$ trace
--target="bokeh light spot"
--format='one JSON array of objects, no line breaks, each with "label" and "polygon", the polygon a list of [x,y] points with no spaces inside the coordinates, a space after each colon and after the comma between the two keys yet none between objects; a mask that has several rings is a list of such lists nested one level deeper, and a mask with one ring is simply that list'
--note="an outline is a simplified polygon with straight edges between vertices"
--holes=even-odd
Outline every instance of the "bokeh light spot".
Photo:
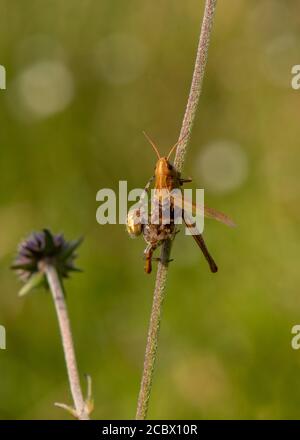
[{"label": "bokeh light spot", "polygon": [[20,73],[16,80],[15,84],[17,97],[17,104],[22,106],[18,109],[18,113],[22,112],[27,113],[29,112],[29,116],[37,118],[44,118],[64,110],[70,103],[74,94],[74,83],[70,70],[60,61],[39,61],[32,64]]},{"label": "bokeh light spot", "polygon": [[203,180],[204,186],[215,192],[219,192],[224,193],[232,191],[240,187],[246,179],[248,174],[248,162],[246,154],[239,145],[232,142],[224,141],[220,141],[206,146],[201,152],[196,163],[197,171],[200,173]]},{"label": "bokeh light spot", "polygon": [[299,44],[297,38],[292,34],[285,34],[277,37],[268,42],[262,53],[262,59],[261,61],[262,71],[266,79],[274,85],[280,87],[289,88],[291,79],[290,71],[292,66],[298,62],[299,58]]}]

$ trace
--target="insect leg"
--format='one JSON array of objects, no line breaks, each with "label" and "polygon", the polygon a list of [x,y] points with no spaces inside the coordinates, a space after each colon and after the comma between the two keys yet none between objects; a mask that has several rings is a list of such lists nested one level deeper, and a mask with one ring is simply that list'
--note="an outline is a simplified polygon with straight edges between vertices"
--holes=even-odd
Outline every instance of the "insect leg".
[{"label": "insect leg", "polygon": [[145,261],[145,265],[144,268],[146,273],[149,274],[151,273],[152,269],[152,260],[153,250],[154,250],[152,245],[150,244],[148,244],[144,252]]},{"label": "insect leg", "polygon": [[218,270],[218,268],[214,260],[210,254],[207,248],[204,240],[203,237],[197,230],[193,224],[187,222],[183,214],[183,219],[187,227],[192,230],[193,234],[192,236],[200,248],[209,265],[210,269],[212,273],[216,273]]},{"label": "insect leg", "polygon": [[184,183],[188,183],[192,182],[192,178],[180,178],[179,181],[180,181],[180,185],[183,185]]},{"label": "insect leg", "polygon": [[151,185],[155,178],[155,175],[151,176],[151,177],[147,183],[144,189],[144,191],[148,193],[149,190]]},{"label": "insect leg", "polygon": [[204,240],[202,235],[200,234],[198,235],[193,235],[193,237],[199,246],[210,267],[210,269],[212,273],[216,273],[218,270],[218,268],[214,260],[210,254],[207,248]]},{"label": "insect leg", "polygon": [[[141,194],[139,202],[140,210],[140,215],[142,224],[144,224],[145,219],[146,219],[145,207],[148,207],[148,202],[145,200],[148,196],[150,187],[155,177],[154,174],[149,180]],[[148,217],[146,222],[149,222],[149,215],[146,216]],[[148,211],[148,210],[146,211],[147,213]]]}]

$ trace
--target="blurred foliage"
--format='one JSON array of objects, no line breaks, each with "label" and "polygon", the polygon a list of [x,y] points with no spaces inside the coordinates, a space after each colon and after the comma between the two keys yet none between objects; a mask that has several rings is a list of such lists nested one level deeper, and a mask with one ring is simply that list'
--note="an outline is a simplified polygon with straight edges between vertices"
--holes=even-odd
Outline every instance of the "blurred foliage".
[{"label": "blurred foliage", "polygon": [[[13,419],[64,418],[66,414],[53,406],[54,401],[71,402],[54,309],[50,295],[40,291],[23,299],[16,297],[20,284],[8,267],[15,255],[17,243],[31,231],[47,227],[72,239],[84,234],[78,263],[85,273],[74,275],[66,284],[80,371],[90,373],[93,379],[96,418],[132,418],[135,414],[155,273],[147,277],[143,271],[143,240],[130,240],[123,225],[101,226],[96,223],[96,193],[101,187],[118,188],[118,180],[128,180],[129,189],[144,186],[153,170],[156,158],[141,133],[144,128],[165,152],[177,139],[188,93],[204,2],[196,0],[155,2],[94,0],[1,1],[0,62],[7,70],[7,90],[0,92],[1,145],[0,186],[0,322],[7,329],[7,350],[0,351],[1,390],[0,395],[0,417]],[[199,167],[201,152],[216,142],[225,141],[237,144],[247,164],[247,172],[242,180],[228,191],[205,190],[207,204],[228,213],[239,225],[234,231],[207,220],[205,234],[208,246],[220,269],[218,275],[211,275],[192,239],[180,233],[174,245],[161,336],[161,342],[149,418],[300,418],[300,353],[291,349],[291,327],[300,323],[300,310],[298,254],[300,211],[298,202],[300,151],[299,111],[300,93],[290,88],[292,65],[299,64],[300,24],[300,6],[298,1],[255,0],[218,2],[203,93],[185,168],[186,175],[194,177],[193,186],[205,186]],[[50,88],[43,87],[44,71]],[[41,85],[35,90],[35,75]]]}]

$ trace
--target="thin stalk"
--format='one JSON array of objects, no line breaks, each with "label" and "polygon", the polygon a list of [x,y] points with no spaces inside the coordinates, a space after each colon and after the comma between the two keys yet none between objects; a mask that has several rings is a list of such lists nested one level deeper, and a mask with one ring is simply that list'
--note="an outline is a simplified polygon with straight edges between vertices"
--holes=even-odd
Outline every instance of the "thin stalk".
[{"label": "thin stalk", "polygon": [[[157,356],[157,351],[162,311],[162,306],[164,301],[168,270],[168,263],[170,259],[171,248],[172,242],[169,240],[162,245],[161,257],[158,266],[154,291],[152,308],[151,312],[143,370],[141,383],[137,406],[136,419],[144,420],[147,416],[152,385],[155,364]],[[182,141],[178,143],[174,164],[177,170],[181,172],[183,168],[185,157],[191,134],[201,91],[207,60],[209,43],[217,0],[206,0],[205,5],[193,75],[190,91],[179,137]]]},{"label": "thin stalk", "polygon": [[68,312],[62,285],[56,269],[51,263],[44,262],[42,269],[46,276],[53,298],[59,324],[66,365],[69,381],[72,396],[74,401],[75,413],[78,419],[83,420],[89,420],[89,416],[86,410],[86,407],[81,388],[75,353],[73,340]]}]

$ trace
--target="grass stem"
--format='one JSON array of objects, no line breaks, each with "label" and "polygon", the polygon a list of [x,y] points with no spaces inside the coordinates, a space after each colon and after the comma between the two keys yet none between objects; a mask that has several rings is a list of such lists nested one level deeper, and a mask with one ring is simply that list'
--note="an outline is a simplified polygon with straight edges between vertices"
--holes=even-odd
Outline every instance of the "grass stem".
[{"label": "grass stem", "polygon": [[67,307],[62,285],[56,269],[51,263],[45,263],[43,266],[43,270],[46,276],[53,298],[58,319],[64,353],[67,370],[71,392],[74,401],[75,413],[78,419],[83,420],[89,420],[89,416],[86,410],[86,406],[81,389],[79,376],[75,354],[74,346],[70,323]]},{"label": "grass stem", "polygon": [[[142,377],[137,406],[136,419],[141,420],[146,419],[148,411],[154,371],[156,361],[160,326],[161,324],[162,306],[164,301],[168,270],[168,263],[170,259],[171,247],[171,240],[163,242],[161,253],[161,258],[158,267],[156,277],[151,314],[146,347]],[[217,0],[206,0],[196,57],[192,81],[185,113],[183,120],[179,137],[182,141],[178,143],[174,164],[178,171],[182,171],[195,117],[201,91],[207,60],[209,43]]]}]

